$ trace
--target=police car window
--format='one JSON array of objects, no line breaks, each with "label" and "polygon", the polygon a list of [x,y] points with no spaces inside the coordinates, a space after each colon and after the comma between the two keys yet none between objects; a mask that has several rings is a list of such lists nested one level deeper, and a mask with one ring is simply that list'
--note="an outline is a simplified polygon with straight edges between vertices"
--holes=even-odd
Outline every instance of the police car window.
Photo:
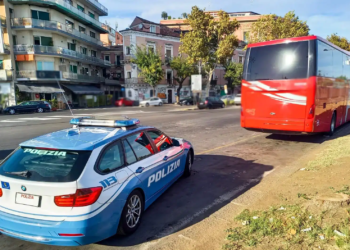
[{"label": "police car window", "polygon": [[143,132],[141,132],[133,135],[127,138],[127,140],[135,153],[138,160],[141,160],[153,154],[154,152],[152,146],[149,141],[145,133]]},{"label": "police car window", "polygon": [[124,157],[122,149],[121,144],[119,141],[118,143],[113,145],[106,150],[104,152],[99,163],[98,168],[101,172],[106,173],[108,173],[124,166]]},{"label": "police car window", "polygon": [[135,163],[137,160],[135,155],[132,149],[129,144],[125,139],[123,142],[123,143],[125,154],[126,160],[125,158],[126,164],[128,164],[129,165]]},{"label": "police car window", "polygon": [[26,148],[19,148],[6,160],[0,163],[0,175],[1,175],[13,178],[23,179],[31,181],[48,182],[71,182],[77,180],[82,172],[91,154],[91,151],[75,151],[53,150]]},{"label": "police car window", "polygon": [[151,131],[147,131],[148,134],[153,141],[156,146],[158,150],[159,151],[163,151],[173,146],[172,145],[171,139],[164,135],[162,132],[158,131],[153,131],[153,130]]}]

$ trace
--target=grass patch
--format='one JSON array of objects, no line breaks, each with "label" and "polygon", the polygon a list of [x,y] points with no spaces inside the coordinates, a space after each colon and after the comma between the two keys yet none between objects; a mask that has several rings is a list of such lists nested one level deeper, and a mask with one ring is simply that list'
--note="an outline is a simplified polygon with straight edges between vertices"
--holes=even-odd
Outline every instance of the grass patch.
[{"label": "grass patch", "polygon": [[289,205],[291,206],[273,207],[266,211],[254,211],[244,210],[240,215],[236,217],[236,221],[243,225],[227,230],[227,237],[228,243],[223,246],[224,250],[233,249],[241,249],[253,247],[260,245],[269,245],[277,247],[276,249],[288,249],[292,246],[298,245],[299,249],[311,249],[321,246],[325,249],[331,246],[337,246],[342,249],[350,249],[350,226],[349,217],[344,220],[339,224],[327,225],[324,219],[327,213],[313,214],[298,205]]}]

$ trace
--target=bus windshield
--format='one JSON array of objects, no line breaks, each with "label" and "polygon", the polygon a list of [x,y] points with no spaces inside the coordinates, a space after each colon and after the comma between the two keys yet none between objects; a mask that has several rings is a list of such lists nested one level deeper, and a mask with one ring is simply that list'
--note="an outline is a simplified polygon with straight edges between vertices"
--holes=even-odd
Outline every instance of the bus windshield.
[{"label": "bus windshield", "polygon": [[249,56],[248,67],[244,76],[244,80],[250,81],[269,80],[294,79],[303,79],[307,78],[308,66],[308,41],[304,41],[300,42],[296,42],[264,46],[250,48],[250,54]]}]

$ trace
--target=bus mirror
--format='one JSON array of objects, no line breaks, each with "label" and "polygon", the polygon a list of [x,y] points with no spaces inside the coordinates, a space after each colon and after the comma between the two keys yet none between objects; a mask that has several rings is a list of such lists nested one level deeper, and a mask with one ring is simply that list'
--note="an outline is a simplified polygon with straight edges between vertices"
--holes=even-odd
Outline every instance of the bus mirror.
[{"label": "bus mirror", "polygon": [[345,63],[345,65],[350,65],[350,60],[346,60]]}]

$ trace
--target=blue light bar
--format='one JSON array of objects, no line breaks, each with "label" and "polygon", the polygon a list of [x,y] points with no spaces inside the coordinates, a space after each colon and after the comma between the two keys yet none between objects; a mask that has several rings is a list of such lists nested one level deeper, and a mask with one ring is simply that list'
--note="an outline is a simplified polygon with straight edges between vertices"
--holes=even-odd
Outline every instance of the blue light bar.
[{"label": "blue light bar", "polygon": [[121,120],[106,120],[100,119],[100,120],[88,117],[80,117],[82,118],[77,118],[71,119],[70,124],[74,125],[83,126],[90,126],[109,127],[116,127],[114,128],[121,127],[127,127],[134,126],[140,123],[141,122],[137,119]]}]

